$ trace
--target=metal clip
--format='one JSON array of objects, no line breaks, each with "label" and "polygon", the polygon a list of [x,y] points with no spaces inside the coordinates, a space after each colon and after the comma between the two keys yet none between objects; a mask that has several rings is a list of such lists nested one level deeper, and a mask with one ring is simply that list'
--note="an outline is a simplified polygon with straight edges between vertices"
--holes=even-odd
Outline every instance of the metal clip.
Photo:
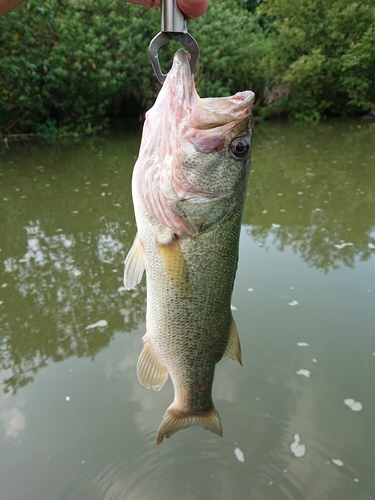
[{"label": "metal clip", "polygon": [[163,84],[167,75],[162,72],[158,55],[159,48],[173,39],[178,41],[190,50],[190,60],[189,62],[191,71],[193,74],[199,55],[199,47],[197,42],[188,32],[188,21],[178,6],[176,0],[162,0],[161,17],[161,30],[151,41],[149,45],[149,51],[152,65],[159,82]]}]

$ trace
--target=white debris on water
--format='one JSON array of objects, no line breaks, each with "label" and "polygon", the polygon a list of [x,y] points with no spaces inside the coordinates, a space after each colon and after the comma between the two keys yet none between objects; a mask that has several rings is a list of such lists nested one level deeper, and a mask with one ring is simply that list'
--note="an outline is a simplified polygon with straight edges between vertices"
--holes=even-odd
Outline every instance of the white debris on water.
[{"label": "white debris on water", "polygon": [[290,449],[294,456],[298,458],[303,457],[306,453],[306,445],[300,443],[300,438],[299,434],[294,434],[294,440],[290,445]]},{"label": "white debris on water", "polygon": [[126,287],[124,286],[120,286],[117,291],[120,293],[127,291]]},{"label": "white debris on water", "polygon": [[254,291],[254,289],[252,288],[248,288],[249,293],[250,292]]},{"label": "white debris on water", "polygon": [[80,276],[82,273],[83,272],[77,269],[74,269],[73,271],[73,275],[76,277]]},{"label": "white debris on water", "polygon": [[292,300],[292,301],[288,303],[288,305],[293,306],[295,306],[299,304],[298,301],[294,300]]},{"label": "white debris on water", "polygon": [[338,459],[332,459],[332,461],[335,465],[339,466],[343,466],[344,465],[343,461],[342,461]]},{"label": "white debris on water", "polygon": [[280,228],[280,224],[273,223],[272,222],[271,227],[275,229]]},{"label": "white debris on water", "polygon": [[244,462],[245,460],[244,454],[240,448],[238,447],[237,446],[234,450],[234,453],[236,457],[239,462]]},{"label": "white debris on water", "polygon": [[312,362],[316,363],[318,361],[316,360],[318,359],[314,358],[313,357]]},{"label": "white debris on water", "polygon": [[310,371],[305,369],[301,369],[297,371],[296,374],[299,375],[306,376],[304,377],[310,378]]},{"label": "white debris on water", "polygon": [[375,249],[375,245],[374,244],[370,242],[369,244],[368,242],[368,248],[373,249]]},{"label": "white debris on water", "polygon": [[65,399],[65,401],[69,402],[70,400],[70,396],[66,396]]},{"label": "white debris on water", "polygon": [[[4,304],[3,303],[3,301],[0,301],[0,305]],[[375,353],[374,352],[374,354],[375,354]]]},{"label": "white debris on water", "polygon": [[302,347],[309,347],[309,344],[305,342],[297,342],[297,346]]},{"label": "white debris on water", "polygon": [[363,405],[359,402],[355,401],[354,399],[348,398],[349,399],[345,399],[344,402],[350,408],[354,411],[361,411],[363,407]]},{"label": "white debris on water", "polygon": [[334,246],[339,249],[342,249],[346,247],[347,246],[353,246],[354,244],[350,242],[342,242],[339,244],[335,244]]},{"label": "white debris on water", "polygon": [[237,306],[236,308],[235,306],[231,304],[231,310],[233,311],[237,310]]},{"label": "white debris on water", "polygon": [[108,324],[109,323],[105,320],[99,320],[99,321],[93,324],[88,325],[86,328],[86,330],[93,329],[93,328],[97,328],[106,327]]}]

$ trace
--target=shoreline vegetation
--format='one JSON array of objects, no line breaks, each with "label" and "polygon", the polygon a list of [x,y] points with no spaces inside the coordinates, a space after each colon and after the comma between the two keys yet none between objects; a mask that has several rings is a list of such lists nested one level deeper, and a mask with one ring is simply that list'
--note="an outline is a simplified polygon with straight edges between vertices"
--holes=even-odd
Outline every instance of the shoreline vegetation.
[{"label": "shoreline vegetation", "polygon": [[[0,19],[0,138],[15,138],[91,135],[105,128],[112,119],[118,117],[143,117],[145,112],[153,103],[160,88],[148,59],[148,44],[160,28],[160,12],[117,0],[46,0],[42,3],[31,0]],[[373,0],[352,1],[345,0],[212,0],[207,14],[189,24],[189,29],[200,45],[201,53],[195,74],[198,93],[205,97],[231,95],[240,90],[251,89],[257,94],[254,112],[257,119],[285,118],[314,124],[328,117],[361,115],[373,119],[375,114],[375,5]],[[160,51],[162,67],[167,69],[178,43],[170,43]]]}]

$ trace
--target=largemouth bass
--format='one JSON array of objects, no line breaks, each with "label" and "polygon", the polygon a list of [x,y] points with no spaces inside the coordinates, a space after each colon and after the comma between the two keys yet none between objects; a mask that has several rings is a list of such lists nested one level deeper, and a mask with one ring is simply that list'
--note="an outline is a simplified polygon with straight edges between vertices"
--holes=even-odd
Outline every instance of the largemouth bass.
[{"label": "largemouth bass", "polygon": [[195,425],[200,426],[222,436],[222,427],[218,413],[214,406],[211,394],[216,363],[225,355],[242,363],[240,343],[231,311],[231,297],[237,265],[239,236],[248,176],[251,144],[251,111],[254,95],[251,91],[240,92],[231,97],[201,99],[196,92],[188,61],[188,53],[180,49],[175,55],[173,65],[153,107],[147,112],[138,159],[133,171],[132,192],[138,233],[125,261],[124,285],[129,290],[140,282],[145,269],[147,280],[147,299],[146,332],[143,338],[144,345],[137,364],[138,379],[145,387],[160,390],[170,375],[174,388],[174,400],[165,413],[157,435],[157,444],[179,430]]}]

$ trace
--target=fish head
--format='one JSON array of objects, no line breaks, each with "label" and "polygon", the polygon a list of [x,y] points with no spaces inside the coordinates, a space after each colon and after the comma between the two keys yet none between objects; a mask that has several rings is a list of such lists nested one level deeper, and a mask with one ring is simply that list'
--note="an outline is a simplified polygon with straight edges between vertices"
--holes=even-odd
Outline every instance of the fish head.
[{"label": "fish head", "polygon": [[136,187],[146,211],[161,224],[178,233],[186,233],[193,236],[227,219],[238,209],[242,210],[250,164],[251,137],[252,133],[251,111],[255,93],[249,91],[239,92],[230,97],[208,98],[200,98],[196,91],[189,64],[189,54],[181,49],[175,53],[173,65],[154,105],[147,113],[137,170]]}]

